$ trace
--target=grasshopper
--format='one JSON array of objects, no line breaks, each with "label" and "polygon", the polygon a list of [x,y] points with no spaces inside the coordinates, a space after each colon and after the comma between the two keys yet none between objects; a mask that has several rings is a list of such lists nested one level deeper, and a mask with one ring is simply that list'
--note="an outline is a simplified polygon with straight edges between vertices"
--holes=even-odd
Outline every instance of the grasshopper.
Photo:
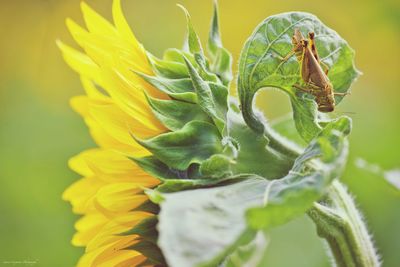
[{"label": "grasshopper", "polygon": [[[301,65],[301,76],[306,85],[304,88],[299,85],[293,85],[295,88],[311,94],[314,96],[318,106],[318,111],[323,112],[332,112],[335,107],[335,95],[346,95],[346,93],[334,93],[333,87],[327,75],[328,69],[326,65],[321,62],[315,45],[314,34],[313,32],[308,33],[308,41],[304,38],[299,29],[295,29],[292,39],[293,49],[284,59],[283,57],[284,62],[288,60],[291,56],[296,55],[297,59]],[[323,65],[326,70],[324,71],[321,65]]]}]

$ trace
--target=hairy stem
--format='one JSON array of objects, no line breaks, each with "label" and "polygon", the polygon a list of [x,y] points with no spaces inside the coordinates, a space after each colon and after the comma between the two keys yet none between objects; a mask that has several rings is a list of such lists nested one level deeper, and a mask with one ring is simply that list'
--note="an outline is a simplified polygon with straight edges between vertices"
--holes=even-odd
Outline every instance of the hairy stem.
[{"label": "hairy stem", "polygon": [[308,214],[317,226],[317,231],[319,236],[326,239],[335,262],[336,266],[341,267],[376,267],[380,266],[379,258],[374,247],[370,236],[360,214],[356,208],[353,200],[344,186],[338,181],[334,181],[329,189],[327,196],[326,203],[315,203],[313,207],[309,210]]}]

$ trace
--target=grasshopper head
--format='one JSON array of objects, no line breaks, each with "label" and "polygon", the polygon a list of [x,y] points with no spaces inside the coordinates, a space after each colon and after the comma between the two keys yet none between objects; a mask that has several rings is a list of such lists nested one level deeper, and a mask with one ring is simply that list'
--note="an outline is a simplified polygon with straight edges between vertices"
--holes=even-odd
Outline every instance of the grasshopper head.
[{"label": "grasshopper head", "polygon": [[292,43],[294,44],[298,44],[302,42],[300,41],[304,39],[304,38],[302,34],[298,28],[295,28],[294,30],[294,34],[292,38]]},{"label": "grasshopper head", "polygon": [[306,48],[307,47],[309,42],[307,41],[309,40],[303,40],[305,39],[301,40],[301,44],[303,48]]},{"label": "grasshopper head", "polygon": [[296,54],[298,58],[300,57],[301,59],[301,53],[303,49],[302,42],[304,39],[299,29],[297,28],[294,29],[294,34],[292,37],[293,50]]}]

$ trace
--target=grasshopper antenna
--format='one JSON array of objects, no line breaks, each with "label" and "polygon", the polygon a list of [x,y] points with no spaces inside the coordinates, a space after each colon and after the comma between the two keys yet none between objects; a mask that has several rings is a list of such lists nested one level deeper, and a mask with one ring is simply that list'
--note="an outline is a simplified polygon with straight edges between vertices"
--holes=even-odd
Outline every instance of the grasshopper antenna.
[{"label": "grasshopper antenna", "polygon": [[334,113],[341,114],[355,115],[358,113],[351,111],[337,111]]}]

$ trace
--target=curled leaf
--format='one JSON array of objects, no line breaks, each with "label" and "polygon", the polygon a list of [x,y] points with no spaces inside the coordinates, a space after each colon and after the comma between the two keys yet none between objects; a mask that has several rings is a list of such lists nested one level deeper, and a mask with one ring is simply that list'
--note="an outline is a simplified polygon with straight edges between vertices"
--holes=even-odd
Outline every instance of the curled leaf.
[{"label": "curled leaf", "polygon": [[[243,116],[247,124],[254,130],[258,132],[263,132],[265,128],[262,122],[253,111],[253,98],[257,91],[262,88],[273,87],[281,89],[288,94],[292,103],[293,113],[296,127],[303,139],[308,143],[321,129],[318,120],[318,114],[314,100],[310,95],[299,92],[292,86],[301,83],[300,70],[300,65],[295,56],[285,62],[281,60],[292,51],[292,38],[295,29],[299,29],[305,37],[310,32],[315,32],[316,46],[322,62],[330,67],[328,76],[333,85],[335,92],[344,93],[348,91],[353,81],[357,78],[359,74],[354,65],[354,52],[345,41],[334,31],[326,26],[316,16],[302,12],[288,12],[269,17],[260,24],[247,41],[241,53],[239,66],[238,89]],[[342,96],[337,96],[335,102],[340,103]]]}]

